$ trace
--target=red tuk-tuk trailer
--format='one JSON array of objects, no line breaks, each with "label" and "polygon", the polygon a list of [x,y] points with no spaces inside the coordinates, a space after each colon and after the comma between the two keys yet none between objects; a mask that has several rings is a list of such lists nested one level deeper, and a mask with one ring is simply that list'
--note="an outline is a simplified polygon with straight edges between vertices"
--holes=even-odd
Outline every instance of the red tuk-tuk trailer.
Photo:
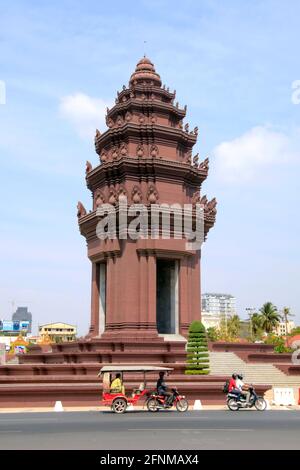
[{"label": "red tuk-tuk trailer", "polygon": [[[103,375],[103,392],[101,405],[110,406],[113,412],[121,414],[124,413],[129,405],[136,405],[142,397],[146,397],[150,392],[146,388],[146,374],[150,372],[156,372],[158,373],[162,371],[168,373],[174,369],[164,367],[141,365],[120,365],[111,365],[102,367],[98,375],[99,376]],[[129,374],[127,373],[135,374],[142,373],[142,380],[138,388],[134,388],[130,396],[121,392],[117,393],[113,393],[110,389],[112,374],[117,374],[117,373],[121,374],[121,380],[124,385],[124,373]]]}]

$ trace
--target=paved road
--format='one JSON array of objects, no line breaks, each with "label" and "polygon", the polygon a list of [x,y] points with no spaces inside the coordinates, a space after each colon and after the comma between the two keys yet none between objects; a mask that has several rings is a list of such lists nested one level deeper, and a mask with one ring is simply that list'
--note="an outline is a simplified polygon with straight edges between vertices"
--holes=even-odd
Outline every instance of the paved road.
[{"label": "paved road", "polygon": [[247,410],[234,413],[229,411],[203,411],[180,414],[175,411],[152,414],[145,412],[129,412],[121,416],[106,412],[22,413],[12,414],[0,414],[0,449],[109,449],[148,449],[254,449],[300,449],[300,411],[276,411],[256,412]]}]

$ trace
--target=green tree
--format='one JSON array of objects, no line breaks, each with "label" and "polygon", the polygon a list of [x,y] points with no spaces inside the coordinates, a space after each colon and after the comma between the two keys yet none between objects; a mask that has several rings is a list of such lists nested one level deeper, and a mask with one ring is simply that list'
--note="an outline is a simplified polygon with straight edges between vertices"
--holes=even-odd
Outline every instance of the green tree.
[{"label": "green tree", "polygon": [[227,328],[228,334],[231,339],[235,339],[239,336],[241,323],[240,319],[238,315],[232,315],[227,321]]},{"label": "green tree", "polygon": [[256,340],[261,339],[262,335],[264,330],[263,329],[262,323],[263,323],[262,315],[258,313],[254,313],[251,317],[250,322],[251,331],[251,335],[252,339]]},{"label": "green tree", "polygon": [[209,327],[207,330],[207,335],[209,340],[213,342],[217,341],[219,338],[219,333],[217,328],[215,327]]},{"label": "green tree", "polygon": [[198,375],[202,375],[209,374],[209,357],[207,339],[206,331],[204,325],[200,321],[194,320],[191,324],[189,328],[189,333],[187,345],[187,354],[186,367],[185,374]]},{"label": "green tree", "polygon": [[271,333],[278,324],[280,321],[280,316],[277,310],[277,307],[275,306],[270,302],[266,302],[262,307],[260,310],[262,319],[262,326],[263,330],[267,333]]},{"label": "green tree", "polygon": [[284,307],[282,311],[282,317],[281,317],[284,322],[285,322],[285,326],[286,336],[285,344],[287,344],[288,325],[288,317],[293,317],[294,315],[290,313],[290,308],[288,307]]}]

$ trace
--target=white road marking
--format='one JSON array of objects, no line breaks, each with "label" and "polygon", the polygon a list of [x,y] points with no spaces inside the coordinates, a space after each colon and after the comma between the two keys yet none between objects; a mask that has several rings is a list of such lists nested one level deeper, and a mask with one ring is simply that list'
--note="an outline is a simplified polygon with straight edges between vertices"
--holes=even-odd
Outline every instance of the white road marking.
[{"label": "white road marking", "polygon": [[200,429],[192,428],[185,428],[181,429],[167,428],[129,428],[128,431],[144,431],[148,432],[157,431],[173,431],[177,432],[184,431],[195,431],[199,432],[204,431],[202,432],[213,431],[230,431],[228,432],[235,431],[237,432],[244,431],[248,432],[255,431],[255,429],[243,429],[235,428],[237,429],[231,428],[198,428]]},{"label": "white road marking", "polygon": [[0,431],[0,433],[6,433],[4,434],[9,433],[21,433],[24,431],[18,430],[12,430],[14,431],[10,430],[6,430],[8,431]]}]

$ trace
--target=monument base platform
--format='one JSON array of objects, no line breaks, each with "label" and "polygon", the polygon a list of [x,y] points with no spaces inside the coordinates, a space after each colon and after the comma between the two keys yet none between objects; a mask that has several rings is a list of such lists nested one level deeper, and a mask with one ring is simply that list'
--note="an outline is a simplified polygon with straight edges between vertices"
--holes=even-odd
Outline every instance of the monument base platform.
[{"label": "monument base platform", "polygon": [[[141,342],[139,338],[114,341],[101,337],[69,343],[55,344],[46,352],[39,346],[32,346],[28,354],[18,356],[19,364],[8,364],[0,367],[0,402],[2,407],[31,407],[54,406],[56,401],[62,401],[63,405],[70,406],[99,406],[101,402],[102,384],[98,374],[103,365],[112,364],[137,364],[160,365],[174,369],[168,379],[169,386],[176,386],[180,392],[187,397],[190,403],[199,398],[205,404],[224,404],[226,398],[222,391],[224,383],[227,377],[208,375],[200,376],[185,374],[185,362],[186,358],[185,341],[169,341],[157,336],[155,341],[145,340]],[[129,375],[125,380],[126,391],[129,395],[141,382],[141,375]],[[156,384],[157,374],[149,374],[147,388],[154,391]],[[256,390],[261,394],[265,393],[271,386],[267,385],[259,385]]]}]

